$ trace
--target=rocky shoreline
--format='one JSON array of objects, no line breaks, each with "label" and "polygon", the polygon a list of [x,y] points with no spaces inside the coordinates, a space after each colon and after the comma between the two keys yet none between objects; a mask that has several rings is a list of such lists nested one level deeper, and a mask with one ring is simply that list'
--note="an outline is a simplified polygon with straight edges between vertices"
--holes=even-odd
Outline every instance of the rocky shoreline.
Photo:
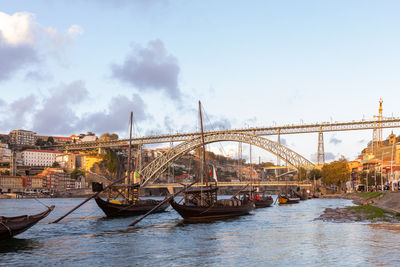
[{"label": "rocky shoreline", "polygon": [[358,193],[342,194],[323,196],[327,198],[340,198],[351,199],[356,206],[352,206],[334,209],[330,208],[325,209],[324,213],[319,216],[316,220],[319,220],[335,222],[385,222],[400,223],[400,192],[371,192],[369,193]]}]

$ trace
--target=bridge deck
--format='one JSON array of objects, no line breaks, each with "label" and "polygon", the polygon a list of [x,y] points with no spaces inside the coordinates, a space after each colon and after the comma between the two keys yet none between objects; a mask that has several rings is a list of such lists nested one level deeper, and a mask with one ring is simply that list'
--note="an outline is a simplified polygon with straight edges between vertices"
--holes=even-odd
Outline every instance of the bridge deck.
[{"label": "bridge deck", "polygon": [[[311,187],[313,183],[301,183],[294,181],[261,181],[260,183],[256,182],[255,185],[266,186],[292,186],[307,187]],[[145,188],[181,188],[185,185],[187,185],[191,183],[186,183],[182,184],[178,183],[154,183],[152,184],[147,184],[146,183]],[[247,185],[250,183],[247,181],[241,181],[239,182],[218,182],[218,187],[242,187]],[[196,184],[191,187],[199,187],[202,185],[200,184]]]}]

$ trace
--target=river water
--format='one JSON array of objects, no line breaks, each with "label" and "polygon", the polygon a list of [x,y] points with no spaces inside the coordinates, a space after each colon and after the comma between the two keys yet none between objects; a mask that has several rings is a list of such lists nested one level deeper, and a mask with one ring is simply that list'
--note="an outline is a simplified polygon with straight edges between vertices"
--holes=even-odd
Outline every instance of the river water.
[{"label": "river water", "polygon": [[[209,223],[185,224],[176,212],[169,207],[167,212],[151,215],[142,221],[135,227],[127,227],[137,217],[107,219],[92,199],[88,203],[57,224],[47,224],[64,214],[84,199],[40,199],[47,205],[57,205],[52,214],[24,233],[10,240],[0,241],[0,266],[173,266],[344,266],[400,266],[400,224],[337,223],[315,220],[326,207],[334,208],[353,204],[348,200],[340,199],[314,199],[291,205],[281,206],[277,205],[267,208],[254,210],[250,215]],[[33,199],[15,199],[13,200],[0,200],[0,215],[11,216],[26,214],[34,214],[44,210],[43,206]]]}]

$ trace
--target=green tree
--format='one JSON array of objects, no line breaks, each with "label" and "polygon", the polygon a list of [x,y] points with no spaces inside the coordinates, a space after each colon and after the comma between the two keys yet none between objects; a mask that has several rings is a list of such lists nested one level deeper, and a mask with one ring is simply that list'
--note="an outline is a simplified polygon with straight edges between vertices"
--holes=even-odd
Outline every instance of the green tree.
[{"label": "green tree", "polygon": [[35,143],[36,146],[42,146],[46,144],[46,142],[42,139],[40,138],[36,140]]},{"label": "green tree", "polygon": [[314,169],[311,170],[309,174],[309,177],[312,181],[315,178],[317,180],[321,178],[322,176],[321,170],[319,169],[314,168]]},{"label": "green tree", "polygon": [[53,137],[51,136],[49,136],[47,140],[47,144],[48,143],[54,144],[55,142]]},{"label": "green tree", "polygon": [[72,171],[70,175],[72,179],[76,179],[80,176],[85,176],[85,172],[81,171],[83,170],[75,169],[76,170]]},{"label": "green tree", "polygon": [[103,154],[103,160],[105,161],[106,165],[107,168],[110,173],[116,173],[118,169],[118,162],[117,155],[115,151],[110,149],[107,149],[105,152],[104,156]]},{"label": "green tree", "polygon": [[350,176],[350,170],[348,167],[347,161],[343,156],[342,158],[336,161],[324,165],[321,172],[322,176],[322,180],[324,184],[328,186],[333,184],[339,186],[344,182],[348,180]]},{"label": "green tree", "polygon": [[118,140],[119,138],[118,134],[114,133],[112,135],[111,133],[110,139],[113,140]]},{"label": "green tree", "polygon": [[307,170],[305,168],[301,167],[298,170],[298,179],[299,181],[303,181],[307,179]]}]

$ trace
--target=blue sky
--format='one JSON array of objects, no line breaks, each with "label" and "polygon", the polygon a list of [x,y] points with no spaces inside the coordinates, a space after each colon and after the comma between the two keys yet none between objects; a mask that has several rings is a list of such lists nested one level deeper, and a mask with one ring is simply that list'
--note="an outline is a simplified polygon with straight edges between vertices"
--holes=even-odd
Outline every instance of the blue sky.
[{"label": "blue sky", "polygon": [[[398,116],[398,97],[400,57],[400,22],[398,1],[181,1],[145,0],[29,1],[0,1],[0,130],[3,134],[17,128],[29,129],[42,134],[67,135],[93,131],[99,135],[105,132],[116,132],[127,138],[129,111],[134,111],[137,135],[190,131],[197,130],[197,101],[201,99],[210,122],[223,128],[241,128],[245,127],[367,119],[377,114],[379,97],[384,99],[384,116]],[[352,160],[363,148],[373,134],[369,131],[325,134],[325,150],[330,160],[343,155]],[[317,149],[317,134],[297,136],[282,136],[289,147],[311,160]],[[274,156],[256,149],[254,159],[273,160]],[[228,144],[224,149],[227,154],[234,155],[236,145]],[[384,137],[391,131],[385,130]]]}]

